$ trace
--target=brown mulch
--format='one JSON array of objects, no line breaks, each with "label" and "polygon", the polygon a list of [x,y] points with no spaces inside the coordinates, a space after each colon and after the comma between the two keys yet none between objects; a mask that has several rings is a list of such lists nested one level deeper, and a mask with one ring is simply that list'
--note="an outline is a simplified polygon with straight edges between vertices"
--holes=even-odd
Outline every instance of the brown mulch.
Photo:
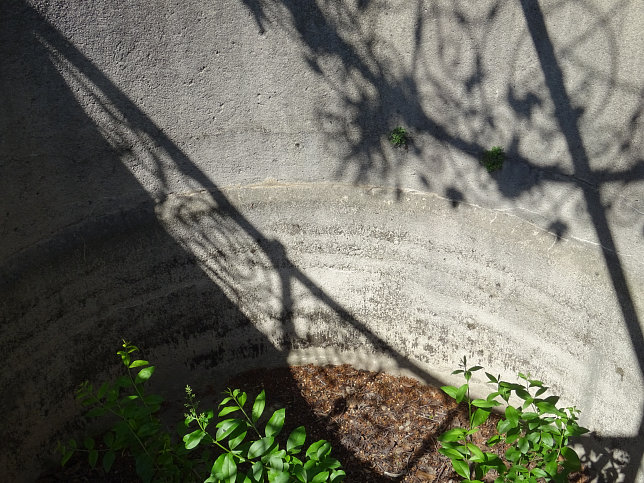
[{"label": "brown mulch", "polygon": [[[437,437],[448,429],[466,426],[468,416],[466,404],[458,405],[438,388],[424,385],[414,379],[355,369],[349,365],[329,366],[304,365],[287,368],[264,369],[247,372],[231,379],[227,385],[247,392],[250,405],[260,391],[265,388],[268,414],[282,407],[286,407],[286,420],[282,434],[287,435],[297,426],[303,425],[307,432],[307,445],[323,438],[333,444],[332,456],[341,461],[347,475],[346,482],[448,483],[462,480],[452,469],[449,459],[437,452],[440,447]],[[101,475],[99,471],[87,472],[82,461],[72,460],[66,469],[43,477],[38,482],[75,481],[129,482],[138,480],[132,475],[133,465],[124,460],[125,467],[117,473],[115,468],[107,475]],[[483,443],[494,434],[498,417],[493,414],[474,437],[474,441],[484,450],[504,454],[504,447],[485,448]],[[578,483],[586,483],[591,480],[584,474],[576,474],[569,480]],[[202,394],[203,408],[209,407],[204,396],[220,400],[218,395]]]}]

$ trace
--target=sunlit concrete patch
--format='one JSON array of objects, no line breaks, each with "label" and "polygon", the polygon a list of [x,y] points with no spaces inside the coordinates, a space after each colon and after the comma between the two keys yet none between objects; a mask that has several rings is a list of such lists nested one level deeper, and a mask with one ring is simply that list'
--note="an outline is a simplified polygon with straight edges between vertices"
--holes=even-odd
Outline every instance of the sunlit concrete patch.
[{"label": "sunlit concrete patch", "polygon": [[[627,356],[628,336],[622,326],[600,253],[595,245],[567,239],[557,241],[553,234],[506,213],[464,204],[456,211],[448,200],[426,193],[406,191],[400,201],[392,203],[393,191],[328,184],[272,184],[224,189],[226,195],[269,241],[263,246],[247,235],[231,236],[235,244],[226,243],[219,234],[226,229],[214,204],[199,215],[198,210],[209,193],[197,193],[185,198],[195,205],[178,218],[163,218],[170,233],[188,217],[195,224],[176,236],[190,253],[194,253],[214,280],[221,284],[270,341],[282,347],[301,344],[319,347],[352,348],[367,344],[373,353],[382,349],[377,343],[384,341],[399,354],[418,362],[427,372],[445,378],[464,352],[478,358],[491,369],[511,376],[517,371],[539,374],[569,401],[586,406],[585,422],[608,433],[624,435],[629,431],[621,413],[606,414],[606,401],[615,398],[615,385],[635,393],[625,399],[633,402],[632,414],[637,414],[641,394],[635,358]],[[341,316],[320,297],[319,289],[348,311]],[[632,291],[642,293],[642,278],[634,273]],[[610,368],[616,365],[618,355],[622,377]],[[261,321],[272,316],[272,323]]]}]

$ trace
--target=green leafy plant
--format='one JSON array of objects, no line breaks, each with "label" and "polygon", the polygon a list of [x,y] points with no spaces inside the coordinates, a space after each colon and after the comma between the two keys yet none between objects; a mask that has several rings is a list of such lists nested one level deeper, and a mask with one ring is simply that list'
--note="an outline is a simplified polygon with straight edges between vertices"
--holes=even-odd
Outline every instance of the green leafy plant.
[{"label": "green leafy plant", "polygon": [[488,172],[493,172],[501,169],[504,161],[505,161],[506,155],[502,147],[495,146],[490,149],[484,151],[481,163],[486,168]]},{"label": "green leafy plant", "polygon": [[118,454],[128,452],[135,460],[137,474],[146,482],[154,478],[169,481],[177,480],[193,470],[193,462],[186,458],[187,451],[182,445],[172,441],[169,431],[165,430],[156,416],[164,399],[157,395],[146,395],[143,386],[154,373],[155,367],[144,360],[133,360],[132,355],[139,348],[124,341],[122,350],[117,352],[126,370],[126,375],[117,378],[115,382],[104,382],[97,391],[88,381],[81,384],[76,393],[76,399],[83,406],[89,409],[85,416],[90,418],[109,417],[115,422],[112,426],[102,437],[102,450],[94,438],[86,436],[81,445],[74,440],[60,446],[63,466],[76,451],[87,452],[90,466],[95,467],[100,460],[105,472],[109,472]]},{"label": "green leafy plant", "polygon": [[[99,442],[89,436],[80,443],[72,439],[58,448],[62,455],[61,462],[64,466],[75,452],[87,452],[89,465],[94,468],[100,461],[105,472],[109,472],[118,454],[130,454],[134,459],[137,473],[144,482],[157,481],[194,481],[239,483],[279,482],[341,482],[345,476],[340,463],[330,455],[332,446],[324,439],[311,444],[301,457],[307,431],[301,426],[293,430],[286,441],[286,448],[281,450],[277,438],[285,422],[285,409],[276,410],[260,431],[259,425],[266,403],[264,390],[257,396],[249,415],[244,408],[248,395],[238,389],[227,389],[216,419],[213,410],[198,413],[198,403],[190,386],[186,387],[186,411],[184,423],[180,424],[177,437],[164,428],[156,415],[164,399],[157,395],[146,395],[143,387],[156,369],[145,360],[133,360],[132,354],[139,348],[123,340],[123,349],[117,352],[128,373],[112,383],[105,383],[96,391],[87,381],[77,389],[76,400],[89,409],[85,416],[92,418],[106,416],[115,422]],[[242,417],[217,420],[238,411]],[[216,430],[214,435],[207,430],[214,421]],[[187,428],[196,423],[197,428],[190,432]],[[194,451],[198,446],[202,451]]]},{"label": "green leafy plant", "polygon": [[[206,430],[214,417],[213,411],[198,414],[198,404],[195,400],[189,385],[186,389],[188,401],[186,407],[190,410],[185,416],[186,427],[194,421],[199,428],[182,437],[187,449],[193,449],[203,442],[215,445],[222,452],[212,466],[210,475],[204,482],[237,482],[252,483],[266,481],[284,483],[294,481],[303,482],[338,482],[344,479],[345,473],[341,468],[340,462],[330,456],[331,445],[323,439],[310,445],[302,459],[298,458],[303,448],[306,436],[305,428],[301,426],[293,430],[288,437],[285,449],[281,449],[277,439],[285,420],[285,409],[280,409],[274,412],[265,425],[264,429],[260,431],[258,424],[265,407],[265,392],[263,391],[256,397],[249,415],[244,408],[247,398],[247,394],[238,390],[226,389],[227,397],[219,404],[220,410],[217,416],[224,417],[239,411],[241,417],[224,419],[216,423],[217,430],[214,436]],[[248,433],[254,433],[254,439],[245,440]]]},{"label": "green leafy plant", "polygon": [[[450,458],[454,470],[468,482],[480,482],[489,471],[494,470],[499,474],[494,483],[513,481],[536,482],[541,479],[546,481],[567,482],[569,473],[580,470],[580,461],[574,450],[568,446],[570,436],[580,436],[589,431],[577,424],[579,412],[575,407],[557,408],[558,396],[542,397],[549,388],[541,382],[519,372],[524,384],[511,383],[487,373],[488,383],[495,385],[495,390],[484,399],[470,399],[470,381],[473,373],[484,368],[480,366],[467,367],[467,357],[463,357],[460,368],[452,374],[463,374],[466,383],[458,387],[442,386],[443,391],[460,403],[466,401],[468,409],[468,427],[448,430],[438,438],[441,443],[440,453]],[[509,445],[505,453],[507,464],[495,454],[481,450],[473,441],[473,436],[488,418],[493,408],[502,404],[495,399],[502,398],[506,406],[504,416],[497,425],[497,433],[485,443],[489,446],[503,443]],[[513,394],[524,402],[516,407],[509,404],[509,399]]]},{"label": "green leafy plant", "polygon": [[398,126],[391,131],[389,135],[389,139],[394,147],[406,147],[409,140],[409,136],[406,130],[402,127]]}]

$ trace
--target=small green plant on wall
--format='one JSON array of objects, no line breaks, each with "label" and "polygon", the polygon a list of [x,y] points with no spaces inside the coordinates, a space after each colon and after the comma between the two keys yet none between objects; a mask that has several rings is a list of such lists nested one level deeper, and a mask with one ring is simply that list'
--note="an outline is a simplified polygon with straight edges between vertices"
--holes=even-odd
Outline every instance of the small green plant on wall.
[{"label": "small green plant on wall", "polygon": [[506,155],[502,147],[495,146],[490,149],[484,151],[481,162],[488,172],[493,172],[501,169],[506,157]]},{"label": "small green plant on wall", "polygon": [[[133,360],[132,354],[139,348],[124,341],[122,350],[117,352],[127,372],[113,383],[106,382],[96,391],[90,383],[83,383],[77,391],[77,400],[88,409],[87,417],[108,417],[114,424],[98,441],[88,436],[79,444],[75,439],[59,445],[63,465],[77,452],[87,453],[89,465],[93,468],[100,463],[106,473],[110,471],[118,454],[128,454],[134,457],[137,475],[144,481],[224,483],[297,482],[341,482],[345,476],[340,463],[330,455],[332,447],[325,439],[313,443],[302,454],[306,437],[305,427],[301,426],[292,431],[281,449],[278,438],[285,421],[285,409],[277,409],[268,420],[262,418],[266,404],[266,397],[263,390],[255,399],[249,412],[245,407],[248,395],[238,389],[227,389],[216,416],[213,410],[199,412],[198,403],[190,386],[186,386],[187,411],[178,435],[172,434],[164,428],[156,415],[163,401],[161,396],[145,393],[144,386],[156,368],[144,360]],[[238,417],[228,417],[236,412]]]},{"label": "small green plant on wall", "polygon": [[[542,397],[548,388],[541,382],[519,372],[519,377],[525,384],[509,383],[486,372],[488,382],[496,387],[485,399],[470,399],[470,380],[474,372],[481,370],[481,366],[468,367],[464,356],[460,366],[453,374],[463,374],[466,383],[458,387],[443,385],[442,390],[459,403],[466,401],[468,408],[468,427],[450,429],[438,438],[442,446],[439,452],[449,458],[455,471],[468,482],[479,483],[492,469],[498,474],[495,483],[522,481],[532,482],[542,481],[567,482],[569,474],[582,468],[576,451],[568,446],[570,437],[581,435],[589,431],[577,424],[579,412],[575,407],[560,408],[556,407],[559,397],[555,396]],[[509,445],[504,455],[507,463],[494,453],[483,451],[474,441],[473,435],[479,431],[479,427],[487,420],[493,408],[502,405],[496,397],[501,398],[505,404],[504,416],[497,425],[497,433],[486,441],[486,445],[491,446],[503,443]],[[512,393],[524,402],[516,407],[508,404]]]},{"label": "small green plant on wall", "polygon": [[389,140],[394,147],[407,147],[409,140],[409,136],[407,131],[403,127],[399,126],[391,131],[389,135]]}]

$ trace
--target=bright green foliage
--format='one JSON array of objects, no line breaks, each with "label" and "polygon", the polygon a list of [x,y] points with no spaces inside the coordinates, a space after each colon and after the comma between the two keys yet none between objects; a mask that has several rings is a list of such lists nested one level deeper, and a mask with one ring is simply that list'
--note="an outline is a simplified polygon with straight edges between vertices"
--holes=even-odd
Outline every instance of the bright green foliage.
[{"label": "bright green foliage", "polygon": [[486,168],[488,172],[493,172],[501,169],[504,161],[505,161],[506,155],[502,147],[495,146],[488,150],[484,151],[481,163]]},{"label": "bright green foliage", "polygon": [[[577,424],[579,411],[575,407],[557,408],[558,396],[541,397],[548,389],[542,382],[520,373],[519,377],[525,381],[524,385],[503,381],[486,372],[488,382],[497,388],[484,399],[469,399],[469,383],[473,372],[481,370],[481,366],[467,367],[467,361],[465,356],[461,362],[462,369],[456,370],[452,374],[463,374],[466,382],[461,387],[443,386],[442,390],[460,403],[465,400],[468,405],[469,424],[467,428],[454,428],[444,433],[438,438],[442,446],[439,452],[450,458],[455,471],[468,482],[479,482],[492,469],[498,473],[495,483],[519,481],[536,482],[540,480],[560,482],[567,482],[569,473],[580,470],[580,461],[575,451],[568,447],[569,437],[581,435],[589,431]],[[508,465],[494,454],[482,451],[473,441],[472,436],[487,419],[493,407],[502,405],[495,398],[500,397],[506,405],[504,416],[497,425],[497,433],[486,442],[489,447],[503,442],[511,445],[505,454]],[[508,404],[512,393],[524,401],[521,406],[515,407]]]},{"label": "bright green foliage", "polygon": [[[265,392],[263,391],[256,397],[249,415],[245,408],[247,394],[237,389],[226,389],[226,396],[220,404],[218,418],[224,418],[215,423],[216,432],[213,436],[207,429],[215,417],[213,412],[199,413],[191,388],[186,386],[188,412],[185,416],[185,425],[197,424],[198,428],[182,437],[187,449],[192,449],[203,443],[213,445],[220,449],[220,454],[214,463],[205,482],[235,482],[252,483],[268,481],[273,482],[340,482],[346,476],[339,462],[330,456],[331,446],[327,441],[321,440],[309,446],[304,456],[300,456],[306,437],[305,428],[301,426],[293,430],[288,437],[285,449],[281,449],[277,438],[283,427],[285,419],[285,409],[276,410],[265,424],[262,431],[259,425],[265,406]],[[238,413],[236,418],[227,418],[228,414]]]},{"label": "bright green foliage", "polygon": [[394,147],[406,147],[409,140],[409,136],[406,130],[402,127],[398,126],[391,131],[389,137],[390,141]]},{"label": "bright green foliage", "polygon": [[[154,366],[143,360],[132,360],[132,355],[138,348],[124,341],[122,350],[117,352],[127,370],[127,375],[118,378],[116,382],[103,384],[97,391],[87,382],[82,384],[77,392],[77,401],[89,408],[86,417],[111,416],[114,421],[113,427],[103,435],[101,450],[93,438],[87,437],[81,445],[74,440],[59,445],[63,466],[76,451],[87,452],[90,466],[95,467],[100,460],[105,472],[109,472],[118,453],[129,453],[136,460],[136,471],[143,481],[185,482],[192,481],[239,483],[281,482],[341,482],[345,476],[340,463],[330,456],[332,446],[324,440],[313,443],[301,457],[306,435],[305,429],[301,426],[292,431],[287,440],[285,449],[280,449],[277,438],[285,422],[285,409],[276,410],[265,424],[262,432],[259,425],[266,405],[264,390],[257,396],[249,416],[244,407],[248,395],[237,389],[227,389],[216,419],[213,411],[198,413],[198,404],[190,386],[186,386],[187,412],[179,431],[180,441],[164,428],[156,416],[163,399],[156,395],[145,395],[143,385],[154,373]],[[199,427],[191,432],[187,429],[194,423]],[[208,431],[208,426],[216,428],[214,435]],[[232,413],[237,413],[238,418],[227,418]],[[201,452],[193,451],[200,446]]]}]

